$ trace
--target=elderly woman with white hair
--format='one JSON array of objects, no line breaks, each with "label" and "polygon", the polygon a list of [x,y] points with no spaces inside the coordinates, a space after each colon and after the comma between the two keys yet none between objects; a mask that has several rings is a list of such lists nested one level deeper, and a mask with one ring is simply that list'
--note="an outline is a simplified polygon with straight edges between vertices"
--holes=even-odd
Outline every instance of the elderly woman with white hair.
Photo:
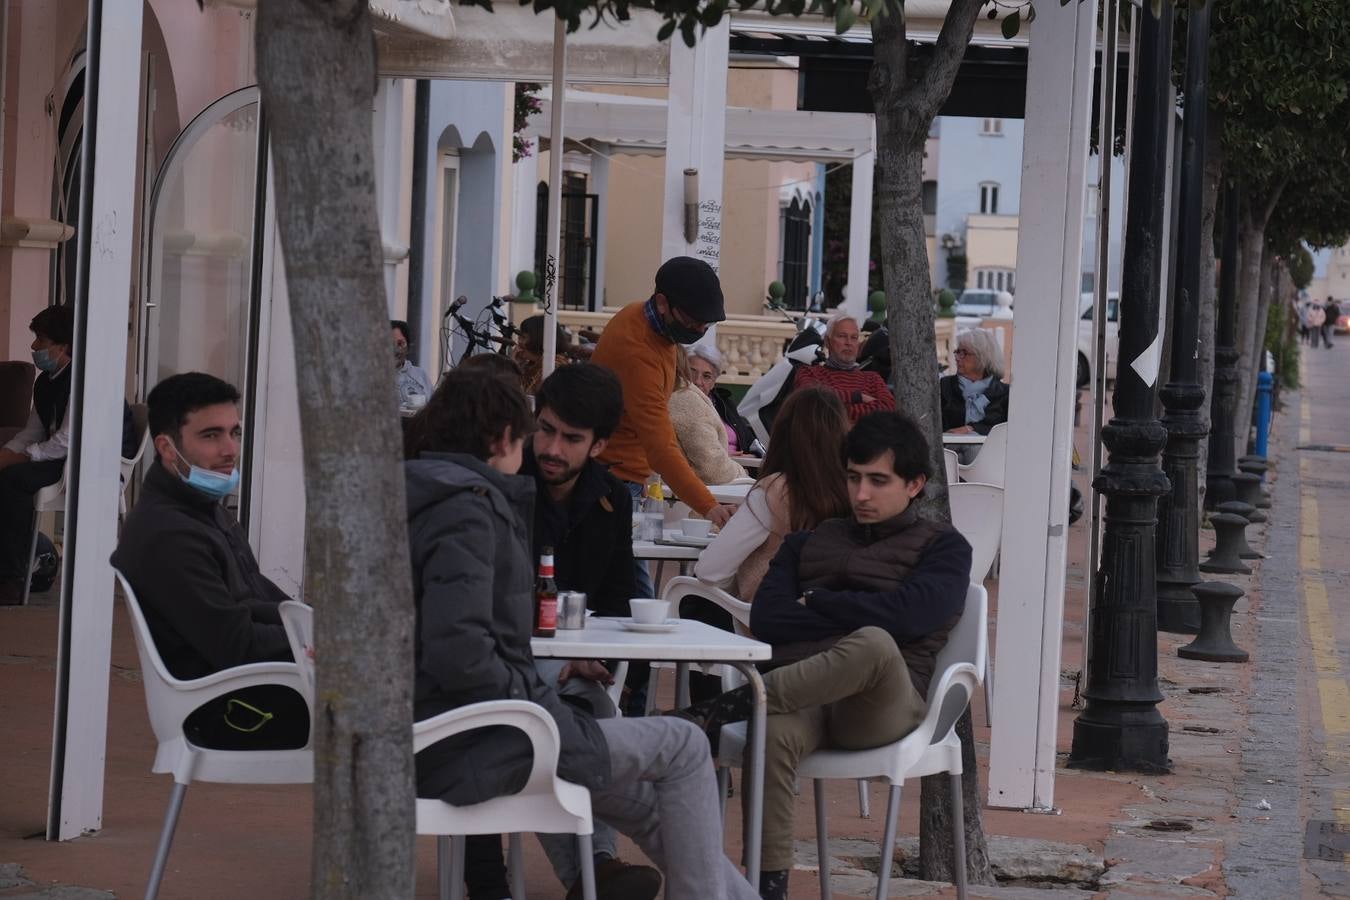
[{"label": "elderly woman with white hair", "polygon": [[753,453],[752,446],[756,439],[752,426],[738,411],[736,404],[729,391],[716,385],[725,368],[721,352],[711,343],[700,342],[686,348],[690,373],[690,382],[711,401],[725,427],[729,454]]},{"label": "elderly woman with white hair", "polygon": [[987,435],[994,426],[1007,421],[1009,388],[1003,381],[1003,355],[990,331],[974,328],[958,334],[955,352],[956,374],[943,377],[939,383],[943,430],[949,433],[975,433]]}]

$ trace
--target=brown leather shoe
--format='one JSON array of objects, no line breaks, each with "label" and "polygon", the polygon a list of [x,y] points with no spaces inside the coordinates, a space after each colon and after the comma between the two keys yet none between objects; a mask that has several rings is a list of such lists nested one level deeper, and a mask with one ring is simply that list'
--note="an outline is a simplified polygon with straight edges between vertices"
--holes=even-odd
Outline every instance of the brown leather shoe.
[{"label": "brown leather shoe", "polygon": [[[654,900],[662,885],[661,875],[654,867],[628,864],[617,858],[611,858],[595,863],[596,900]],[[566,895],[566,900],[580,900],[583,896],[582,882],[579,878]]]}]

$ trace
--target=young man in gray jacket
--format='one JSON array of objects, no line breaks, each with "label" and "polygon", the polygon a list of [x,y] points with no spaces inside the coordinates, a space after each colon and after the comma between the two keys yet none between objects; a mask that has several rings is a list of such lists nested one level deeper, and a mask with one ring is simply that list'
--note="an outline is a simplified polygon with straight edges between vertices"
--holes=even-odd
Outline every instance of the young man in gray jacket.
[{"label": "young man in gray jacket", "polygon": [[[534,480],[518,475],[524,439],[534,426],[523,393],[487,374],[455,371],[445,377],[416,424],[417,443],[406,466],[409,536],[417,612],[414,714],[418,720],[477,701],[521,698],[539,704],[555,719],[560,737],[559,775],[591,790],[593,813],[633,839],[665,875],[667,900],[756,900],[757,895],[723,853],[717,790],[706,739],[693,724],[672,718],[598,720],[564,699],[536,673],[530,646],[534,615],[534,562],[529,549]],[[495,728],[461,734],[423,750],[416,758],[418,794],[464,806],[511,793],[524,785],[533,760],[528,741],[518,730]]]}]

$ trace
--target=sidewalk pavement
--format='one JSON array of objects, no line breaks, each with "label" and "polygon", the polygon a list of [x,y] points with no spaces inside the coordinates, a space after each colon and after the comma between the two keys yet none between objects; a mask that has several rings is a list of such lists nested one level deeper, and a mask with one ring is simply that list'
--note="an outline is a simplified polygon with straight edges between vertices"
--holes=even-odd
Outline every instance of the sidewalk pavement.
[{"label": "sidewalk pavement", "polygon": [[[976,897],[1294,897],[1318,888],[1301,859],[1306,780],[1300,712],[1302,649],[1296,584],[1299,567],[1291,552],[1302,506],[1295,452],[1300,399],[1294,394],[1278,420],[1271,478],[1275,500],[1268,526],[1249,528],[1249,540],[1273,558],[1255,564],[1254,575],[1231,579],[1248,591],[1233,615],[1233,638],[1252,653],[1252,664],[1230,665],[1181,660],[1175,652],[1189,637],[1159,635],[1159,669],[1174,770],[1169,776],[1088,772],[1063,769],[1072,737],[1074,678],[1082,653],[1087,517],[1072,527],[1058,743],[1060,754],[1053,815],[984,808],[982,815],[999,887],[971,886]],[[143,890],[171,782],[148,773],[153,751],[135,652],[120,603],[114,625],[104,824],[97,833],[63,844],[43,842],[54,673],[56,609],[49,603],[0,610],[0,713],[6,721],[6,761],[0,779],[0,898],[138,898]],[[295,898],[309,895],[311,793],[308,786],[194,786],[188,792],[161,896],[198,898]],[[831,783],[828,798],[834,897],[867,897],[875,890],[886,788],[870,786],[872,818],[861,819],[853,783]],[[912,880],[917,855],[918,789],[907,785],[899,833],[891,896],[953,896],[952,886]],[[811,790],[804,790],[798,808],[798,848],[791,897],[818,898]],[[535,841],[527,840],[527,884],[531,897],[563,896]],[[434,845],[425,837],[418,840],[418,897],[435,897]],[[984,787],[989,734],[982,696],[973,710]],[[728,852],[739,855],[739,803],[728,803]],[[1330,863],[1327,883],[1333,886],[1345,863]],[[642,855],[626,842],[620,850],[630,860]],[[1213,533],[1202,530],[1202,559]],[[997,581],[990,581],[991,599],[996,613]],[[663,702],[670,704],[668,677],[662,686]]]}]

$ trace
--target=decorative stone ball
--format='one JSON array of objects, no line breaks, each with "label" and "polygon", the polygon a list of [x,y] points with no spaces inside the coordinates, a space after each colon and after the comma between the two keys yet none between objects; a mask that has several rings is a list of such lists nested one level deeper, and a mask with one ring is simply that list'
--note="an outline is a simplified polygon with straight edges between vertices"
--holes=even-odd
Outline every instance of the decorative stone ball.
[{"label": "decorative stone ball", "polygon": [[874,321],[881,322],[885,321],[886,311],[886,296],[884,291],[879,290],[871,292],[868,296],[867,301],[868,308],[871,314],[870,318]]},{"label": "decorative stone ball", "polygon": [[937,318],[955,318],[954,308],[956,304],[956,296],[954,292],[949,289],[944,288],[938,294],[938,305]]},{"label": "decorative stone ball", "polygon": [[768,298],[770,303],[775,306],[780,306],[786,293],[786,287],[781,281],[772,281],[768,286]]},{"label": "decorative stone ball", "polygon": [[531,271],[525,270],[518,273],[515,280],[518,291],[517,295],[515,299],[519,302],[535,302],[534,289],[537,283],[537,276]]}]

